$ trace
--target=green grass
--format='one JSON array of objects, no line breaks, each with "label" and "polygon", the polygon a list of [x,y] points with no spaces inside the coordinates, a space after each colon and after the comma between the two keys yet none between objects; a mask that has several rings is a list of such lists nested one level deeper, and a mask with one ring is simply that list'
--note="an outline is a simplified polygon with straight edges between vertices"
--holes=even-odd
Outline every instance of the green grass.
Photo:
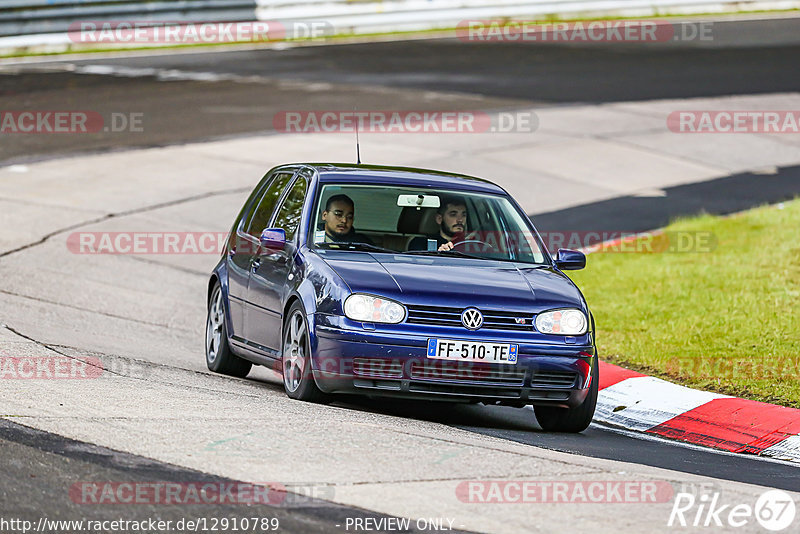
[{"label": "green grass", "polygon": [[[765,206],[726,218],[705,215],[676,221],[665,230],[673,243],[677,232],[690,236],[711,232],[716,243],[712,252],[663,252],[643,253],[599,252],[588,255],[587,269],[570,275],[586,296],[596,320],[598,348],[602,359],[692,387],[800,408],[800,199],[777,206]],[[656,238],[653,243],[664,243],[663,238]],[[656,251],[665,247],[653,246]]]}]

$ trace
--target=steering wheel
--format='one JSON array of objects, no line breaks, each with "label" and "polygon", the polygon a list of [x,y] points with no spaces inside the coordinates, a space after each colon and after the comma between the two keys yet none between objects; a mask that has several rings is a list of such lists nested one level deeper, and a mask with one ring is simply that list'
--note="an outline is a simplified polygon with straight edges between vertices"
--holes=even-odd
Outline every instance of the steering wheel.
[{"label": "steering wheel", "polygon": [[485,245],[489,247],[494,251],[498,249],[492,244],[482,240],[476,239],[466,239],[468,240],[461,241],[457,243],[453,243],[453,248],[469,243],[477,243]]}]

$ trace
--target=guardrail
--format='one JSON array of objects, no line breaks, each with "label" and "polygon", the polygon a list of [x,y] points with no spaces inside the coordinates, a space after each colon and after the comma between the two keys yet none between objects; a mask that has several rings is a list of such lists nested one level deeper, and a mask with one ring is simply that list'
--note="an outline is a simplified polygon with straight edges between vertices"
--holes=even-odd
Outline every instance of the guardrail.
[{"label": "guardrail", "polygon": [[607,16],[623,16],[638,17],[679,14],[800,9],[800,0],[502,0],[6,0],[0,0],[0,47],[31,47],[37,44],[69,47],[70,42],[65,33],[73,22],[84,21],[224,22],[251,21],[323,22],[330,32],[337,34],[427,30],[455,27],[460,21],[506,18],[557,18]]},{"label": "guardrail", "polygon": [[66,32],[71,23],[82,20],[103,21],[119,20],[182,21],[186,22],[255,20],[256,0],[167,0],[155,1],[133,0],[7,0],[0,3],[0,36]]},{"label": "guardrail", "polygon": [[289,20],[294,21],[323,20],[339,33],[358,33],[425,30],[455,27],[460,21],[528,17],[555,19],[572,17],[617,16],[642,17],[667,14],[671,15],[800,9],[800,0],[546,0],[393,0],[371,1],[335,0],[257,0],[256,14],[259,20]]}]

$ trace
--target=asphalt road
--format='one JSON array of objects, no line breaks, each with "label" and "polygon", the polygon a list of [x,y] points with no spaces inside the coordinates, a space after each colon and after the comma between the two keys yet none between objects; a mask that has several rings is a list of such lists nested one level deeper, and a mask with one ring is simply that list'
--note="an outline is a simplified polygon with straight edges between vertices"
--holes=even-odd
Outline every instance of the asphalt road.
[{"label": "asphalt road", "polygon": [[[387,108],[394,109],[511,109],[523,107],[798,91],[800,75],[796,65],[800,49],[797,45],[705,47],[534,46],[507,44],[465,44],[451,39],[270,50],[58,61],[47,64],[7,66],[0,73],[0,109],[93,109],[103,114],[144,112],[151,122],[145,132],[113,135],[105,132],[84,136],[3,136],[0,159],[5,164],[92,152],[165,145],[271,131],[274,113],[302,104],[307,109]],[[657,467],[709,477],[800,491],[795,467],[637,439],[594,427],[580,436],[540,433],[530,412],[489,407],[439,407],[344,400],[343,406],[356,410],[445,423],[468,431],[554,450]],[[800,194],[797,167],[779,168],[774,176],[745,175],[677,187],[665,198],[623,197],[536,216],[542,229],[565,228],[564,220],[581,230],[627,229],[644,230],[659,226],[676,215],[699,212],[726,213]],[[28,433],[5,423],[0,430],[0,446],[5,457],[15,458],[3,487],[24,479],[21,491],[4,503],[8,510],[37,514],[48,505],[55,515],[62,503],[46,493],[60,469],[70,470],[70,481],[93,475],[105,480],[136,475],[126,466],[144,459],[102,464],[66,454],[55,437]],[[314,529],[325,532],[333,510],[314,508],[307,517]],[[212,73],[231,77],[214,81],[192,80],[192,73]],[[90,74],[97,65],[114,67],[105,74]],[[167,72],[175,81],[161,81]],[[153,469],[172,469],[155,463]]]},{"label": "asphalt road", "polygon": [[[272,131],[275,113],[300,108],[306,110],[339,109],[491,110],[590,103],[603,103],[797,91],[800,86],[800,71],[795,67],[800,50],[800,17],[770,21],[742,21],[719,23],[719,40],[706,43],[547,45],[512,43],[471,43],[448,39],[333,45],[272,49],[164,53],[118,58],[100,56],[39,62],[0,61],[0,110],[54,109],[95,110],[108,119],[111,113],[143,113],[148,122],[143,132],[101,132],[79,136],[50,136],[46,143],[26,135],[5,135],[0,148],[0,161],[23,161],[65,154],[173,144],[225,136]],[[772,42],[771,46],[755,46],[759,42]]]},{"label": "asphalt road", "polygon": [[349,403],[341,403],[349,408],[365,410],[443,423],[474,432],[548,449],[599,458],[623,461],[716,478],[800,492],[800,478],[795,468],[784,463],[766,461],[744,455],[723,455],[703,448],[678,445],[665,440],[655,440],[628,436],[595,424],[581,434],[544,433],[537,424],[532,410],[507,407],[473,405],[433,406],[427,403],[415,403],[381,402],[352,399]]},{"label": "asphalt road", "polygon": [[721,49],[617,46],[537,46],[513,43],[464,43],[457,40],[438,40],[341,45],[325,47],[301,47],[279,51],[264,50],[230,52],[210,55],[190,54],[143,59],[131,58],[105,61],[101,64],[138,68],[142,67],[192,72],[226,73],[241,76],[283,77],[311,83],[328,82],[353,85],[446,91],[522,100],[537,104],[596,103],[794,91],[800,86],[800,74],[794,66],[800,46],[725,48]]},{"label": "asphalt road", "polygon": [[[340,533],[348,518],[352,521],[368,517],[379,521],[384,515],[339,505],[310,496],[288,495],[280,490],[264,494],[271,504],[252,503],[250,486],[237,486],[238,481],[220,477],[81,442],[0,420],[0,453],[4,459],[4,467],[0,473],[0,518],[27,521],[36,526],[41,518],[49,522],[66,521],[171,521],[176,527],[182,520],[208,527],[221,518],[240,521],[244,518],[258,518],[259,525],[263,519],[278,532]],[[156,498],[149,500],[143,499],[134,506],[123,502],[111,503],[107,493],[103,504],[102,492],[82,491],[80,484],[104,484],[108,483],[139,484],[141,488],[153,484],[179,484],[186,488],[218,487],[241,487],[242,493],[223,494],[222,503],[204,502],[188,493],[182,494],[186,504],[167,504]],[[64,528],[51,527],[42,530],[57,532],[79,532],[85,530],[74,525]],[[130,532],[141,529],[115,529]],[[178,531],[189,531],[195,529],[185,528]],[[258,531],[271,530],[259,527]],[[101,503],[94,503],[95,496]]]},{"label": "asphalt road", "polygon": [[[155,76],[113,76],[54,71],[43,72],[37,67],[24,67],[23,73],[7,74],[0,67],[0,110],[76,110],[96,112],[103,116],[108,128],[112,128],[112,113],[128,117],[138,113],[141,118],[141,131],[99,131],[76,135],[41,135],[7,134],[0,145],[0,160],[9,163],[27,162],[79,153],[113,151],[136,147],[165,146],[201,140],[274,131],[273,118],[278,112],[300,108],[312,110],[343,109],[373,109],[460,110],[513,108],[523,106],[521,101],[497,98],[484,98],[467,95],[437,95],[433,98],[424,91],[417,91],[332,84],[311,85],[285,82],[278,77],[247,82],[231,81],[195,81],[183,80],[161,81]],[[91,63],[107,64],[106,60]]]}]

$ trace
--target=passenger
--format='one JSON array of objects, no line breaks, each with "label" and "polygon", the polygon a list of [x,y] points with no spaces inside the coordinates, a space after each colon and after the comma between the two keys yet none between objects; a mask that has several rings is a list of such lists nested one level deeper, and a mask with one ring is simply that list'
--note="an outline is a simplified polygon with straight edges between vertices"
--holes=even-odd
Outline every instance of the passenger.
[{"label": "passenger", "polygon": [[339,194],[330,197],[327,201],[325,209],[322,214],[322,220],[324,221],[325,239],[326,242],[356,243],[374,244],[368,237],[355,231],[353,226],[354,222],[354,203],[350,197],[344,194]]}]

